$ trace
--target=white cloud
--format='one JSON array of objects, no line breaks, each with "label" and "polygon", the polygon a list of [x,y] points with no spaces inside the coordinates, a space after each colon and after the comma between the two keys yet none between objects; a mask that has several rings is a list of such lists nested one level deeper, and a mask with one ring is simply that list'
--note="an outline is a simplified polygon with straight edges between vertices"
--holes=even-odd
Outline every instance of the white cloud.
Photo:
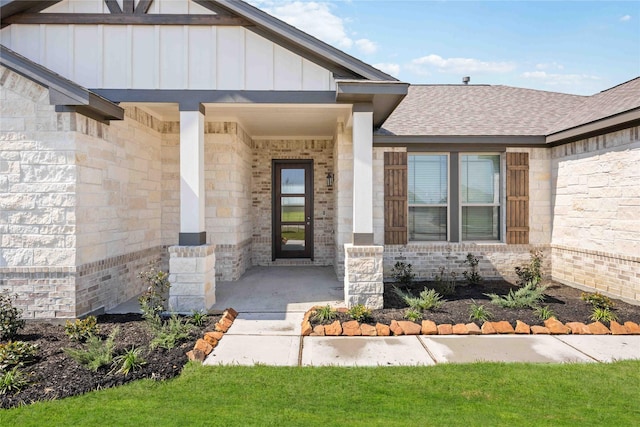
[{"label": "white cloud", "polygon": [[433,54],[412,60],[409,68],[417,74],[425,75],[429,75],[431,71],[436,70],[442,73],[451,73],[464,74],[488,72],[493,73],[506,73],[512,71],[516,68],[516,64],[509,62],[499,62],[483,61],[472,58],[443,58],[438,55]]},{"label": "white cloud", "polygon": [[554,62],[550,63],[542,63],[536,64],[536,69],[539,70],[546,70],[550,69],[559,70],[563,70],[564,66],[561,64]]},{"label": "white cloud", "polygon": [[382,71],[395,77],[398,77],[400,73],[400,65],[395,63],[377,63],[372,66]]},{"label": "white cloud", "polygon": [[264,0],[253,0],[251,3],[268,13],[303,31],[308,33],[326,42],[339,48],[346,49],[351,48],[354,42],[348,35],[345,26],[346,21],[332,12],[332,4],[324,1],[316,2]]},{"label": "white cloud", "polygon": [[632,17],[630,17],[632,16],[627,14],[627,15],[622,16],[620,19],[621,22],[626,22],[630,21]]},{"label": "white cloud", "polygon": [[377,50],[377,44],[369,39],[363,38],[364,39],[359,39],[355,41],[355,44],[359,51],[365,54],[372,54],[376,52]]},{"label": "white cloud", "polygon": [[548,73],[545,71],[532,71],[522,73],[522,77],[538,81],[543,83],[548,86],[558,86],[569,87],[582,86],[590,82],[600,80],[600,77],[586,74],[566,74]]}]

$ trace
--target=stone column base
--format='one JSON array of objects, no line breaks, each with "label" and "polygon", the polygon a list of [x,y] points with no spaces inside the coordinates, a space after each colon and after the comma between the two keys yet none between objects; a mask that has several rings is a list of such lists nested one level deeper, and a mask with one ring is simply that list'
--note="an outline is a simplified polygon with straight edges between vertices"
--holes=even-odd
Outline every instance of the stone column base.
[{"label": "stone column base", "polygon": [[183,314],[187,314],[193,311],[208,311],[215,302],[215,245],[202,245],[200,246],[169,246],[169,280],[171,284],[169,292],[169,307],[170,311]]},{"label": "stone column base", "polygon": [[344,280],[345,302],[348,308],[358,304],[362,304],[371,309],[379,309],[383,308],[383,295],[384,291],[383,278],[383,258],[384,246],[354,246],[351,244],[345,244],[345,273]]}]

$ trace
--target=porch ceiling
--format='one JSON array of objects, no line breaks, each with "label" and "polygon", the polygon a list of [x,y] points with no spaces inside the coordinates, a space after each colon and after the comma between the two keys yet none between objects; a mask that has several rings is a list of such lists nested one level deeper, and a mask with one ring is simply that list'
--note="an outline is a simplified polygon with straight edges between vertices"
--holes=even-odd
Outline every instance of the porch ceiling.
[{"label": "porch ceiling", "polygon": [[[270,104],[248,105],[210,104],[204,104],[206,121],[231,121],[240,123],[246,132],[254,139],[273,138],[311,137],[316,138],[329,138],[333,137],[338,122],[347,123],[351,112],[351,105],[345,104],[330,105],[304,104]],[[135,106],[147,112],[164,121],[179,121],[179,109],[178,104],[166,103],[121,103],[122,106],[130,105]]]}]

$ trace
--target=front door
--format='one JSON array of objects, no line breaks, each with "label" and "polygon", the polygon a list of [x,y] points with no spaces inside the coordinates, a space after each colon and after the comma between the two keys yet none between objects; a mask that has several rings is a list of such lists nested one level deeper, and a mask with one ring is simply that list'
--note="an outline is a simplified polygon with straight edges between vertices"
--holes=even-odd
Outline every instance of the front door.
[{"label": "front door", "polygon": [[308,258],[313,259],[313,160],[273,160],[273,261],[277,258]]}]

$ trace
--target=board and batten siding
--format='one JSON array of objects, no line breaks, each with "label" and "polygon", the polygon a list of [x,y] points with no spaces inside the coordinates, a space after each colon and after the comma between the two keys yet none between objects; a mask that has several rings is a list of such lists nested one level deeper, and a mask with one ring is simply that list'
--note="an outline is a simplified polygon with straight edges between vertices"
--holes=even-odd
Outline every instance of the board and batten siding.
[{"label": "board and batten siding", "polygon": [[335,90],[335,82],[331,72],[242,27],[227,26],[147,25],[100,25],[14,24],[0,30],[0,42],[21,55],[89,89],[197,89],[220,90],[305,90],[314,91]]}]

